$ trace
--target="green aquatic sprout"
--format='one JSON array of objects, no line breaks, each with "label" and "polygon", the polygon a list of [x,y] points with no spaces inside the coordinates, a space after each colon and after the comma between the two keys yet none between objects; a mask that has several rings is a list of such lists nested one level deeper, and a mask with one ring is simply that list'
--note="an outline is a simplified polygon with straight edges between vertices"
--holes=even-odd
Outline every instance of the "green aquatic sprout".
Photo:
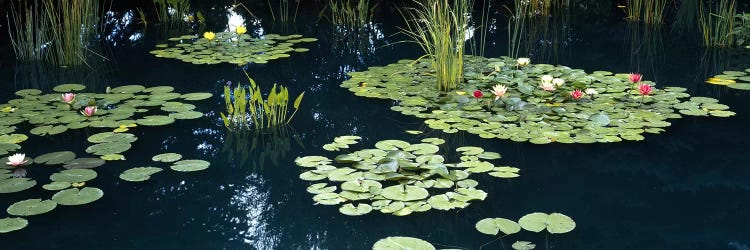
[{"label": "green aquatic sprout", "polygon": [[225,126],[231,130],[244,130],[252,128],[257,130],[266,129],[287,125],[292,119],[298,110],[304,95],[304,91],[297,96],[292,105],[294,111],[289,114],[289,96],[288,89],[283,86],[274,84],[267,96],[265,101],[258,86],[254,80],[245,72],[250,85],[248,86],[238,86],[233,89],[229,86],[225,86],[224,91],[224,95],[227,114],[220,113]]}]

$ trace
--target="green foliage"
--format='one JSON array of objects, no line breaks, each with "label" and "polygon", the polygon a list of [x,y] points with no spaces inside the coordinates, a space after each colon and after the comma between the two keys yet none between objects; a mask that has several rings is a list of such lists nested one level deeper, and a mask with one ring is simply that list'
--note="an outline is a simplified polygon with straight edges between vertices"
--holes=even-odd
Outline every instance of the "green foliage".
[{"label": "green foliage", "polygon": [[[296,2],[297,4],[292,17],[290,20],[290,5],[289,0],[279,0],[278,19],[281,23],[286,23],[290,21],[295,22],[296,20],[296,16],[299,9],[299,5],[300,1],[298,0]],[[277,17],[271,4],[271,0],[267,0],[271,15],[274,22],[277,21]]]},{"label": "green foliage", "polygon": [[628,16],[627,18],[632,21],[642,21],[649,24],[659,24],[663,23],[664,15],[665,10],[667,6],[667,0],[629,0],[627,5],[625,7],[626,13]]},{"label": "green foliage", "polygon": [[[169,23],[178,23],[183,20],[183,18],[189,15],[190,4],[189,0],[153,0],[156,10],[157,18],[160,22]],[[174,10],[170,12],[170,8]]]},{"label": "green foliage", "polygon": [[406,9],[406,13],[401,12],[408,26],[402,31],[414,39],[426,53],[435,71],[439,91],[447,91],[455,89],[461,81],[463,76],[463,58],[465,46],[464,41],[469,25],[469,15],[473,5],[473,1],[455,0],[414,0],[416,7]]},{"label": "green foliage", "polygon": [[732,35],[734,35],[736,46],[750,48],[750,14],[746,13],[741,14],[737,14],[735,17],[735,21],[733,30]]},{"label": "green foliage", "polygon": [[708,47],[730,47],[734,45],[734,34],[733,30],[734,26],[736,11],[736,0],[720,0],[716,5],[711,2],[706,3],[702,0],[701,0],[699,6],[699,13],[698,18],[701,28],[704,45]]},{"label": "green foliage", "polygon": [[[63,66],[69,66],[85,64],[85,58],[91,51],[87,48],[87,43],[94,32],[95,25],[99,19],[99,0],[80,0],[58,1],[52,0],[34,1],[18,0],[18,9],[12,2],[9,21],[14,23],[9,31],[16,58],[22,61],[48,61]],[[46,44],[50,44],[49,48],[44,48]]]},{"label": "green foliage", "polygon": [[372,15],[372,11],[377,7],[377,4],[371,7],[369,5],[369,0],[357,0],[354,5],[351,0],[330,0],[329,4],[331,11],[331,15],[330,22],[337,26],[344,26],[352,28],[360,28],[365,26],[369,22]]},{"label": "green foliage", "polygon": [[262,129],[277,127],[288,124],[296,113],[304,96],[304,92],[297,96],[292,105],[294,111],[289,115],[289,94],[287,88],[283,86],[274,84],[267,96],[265,101],[259,88],[253,79],[245,72],[250,84],[249,86],[238,86],[233,89],[226,85],[224,89],[225,103],[228,114],[220,113],[226,127],[231,130],[242,130],[251,128]]}]

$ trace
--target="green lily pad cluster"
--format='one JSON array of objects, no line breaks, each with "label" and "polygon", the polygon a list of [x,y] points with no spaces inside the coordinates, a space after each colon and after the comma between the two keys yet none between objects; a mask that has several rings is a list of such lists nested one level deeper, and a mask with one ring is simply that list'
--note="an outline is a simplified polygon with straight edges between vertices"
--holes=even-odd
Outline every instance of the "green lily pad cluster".
[{"label": "green lily pad cluster", "polygon": [[[103,197],[103,191],[97,188],[89,187],[77,188],[84,186],[86,181],[94,180],[98,175],[94,170],[83,168],[73,168],[54,173],[49,177],[52,182],[43,186],[44,190],[57,191],[49,200],[43,200],[39,198],[35,198],[19,201],[9,206],[6,211],[9,215],[26,217],[33,216],[50,212],[55,209],[58,205],[71,206],[87,204],[95,201]],[[0,193],[11,193],[23,191],[31,188],[37,184],[35,180],[28,178],[12,178],[8,169],[0,169]],[[53,165],[61,165],[75,160],[75,154],[69,151],[62,151],[44,154],[34,159],[29,158],[29,162],[34,162],[38,164]],[[0,233],[5,233],[25,228],[29,223],[25,218],[12,217],[0,219]],[[94,159],[102,161],[101,159],[93,158]]]},{"label": "green lily pad cluster", "polygon": [[308,48],[294,48],[298,44],[318,41],[316,38],[305,38],[300,35],[291,35],[283,36],[275,34],[268,34],[261,38],[254,38],[246,34],[239,35],[233,32],[217,32],[212,40],[194,35],[186,35],[169,39],[170,43],[157,45],[157,49],[149,52],[157,57],[172,58],[195,64],[210,64],[229,63],[241,65],[249,63],[266,63],[271,60],[290,57],[290,53],[307,52]]},{"label": "green lily pad cluster", "polygon": [[718,75],[712,77],[707,80],[706,83],[718,85],[724,85],[729,88],[741,90],[750,90],[750,76],[747,74],[750,74],[750,69],[746,69],[743,71],[725,71]]},{"label": "green lily pad cluster", "polygon": [[[644,139],[643,133],[659,133],[672,124],[667,120],[690,116],[709,116],[726,117],[735,115],[726,105],[720,104],[716,99],[701,97],[690,97],[685,88],[677,87],[656,88],[647,95],[641,95],[637,85],[630,82],[627,74],[615,74],[604,71],[587,73],[580,69],[544,64],[532,64],[520,67],[513,58],[487,58],[476,56],[466,56],[464,82],[462,89],[445,93],[436,89],[434,73],[428,62],[407,60],[381,67],[371,67],[366,71],[348,73],[352,77],[340,84],[358,96],[399,101],[391,110],[425,119],[425,123],[431,128],[450,133],[465,131],[487,138],[510,139],[514,141],[544,144],[553,142],[570,143],[618,142],[624,140],[638,141]],[[539,86],[544,75],[560,79],[564,82],[553,91],[545,91]],[[505,85],[508,90],[498,98],[490,92],[496,85]],[[588,89],[589,93],[578,99],[573,99],[571,91]],[[652,82],[644,81],[639,84],[656,85]],[[483,91],[480,95],[473,95],[476,90]]]},{"label": "green lily pad cluster", "polygon": [[[533,232],[540,232],[546,229],[550,234],[558,234],[567,233],[573,230],[576,225],[573,219],[563,214],[557,213],[546,214],[546,213],[535,212],[526,215],[520,218],[518,222],[503,218],[486,218],[479,221],[475,224],[475,228],[481,233],[496,236],[501,236],[497,239],[500,240],[506,236],[520,232],[522,229]],[[408,249],[437,249],[430,243],[421,239],[412,237],[396,236],[391,236],[377,241],[373,246],[373,250]],[[530,250],[536,248],[536,244],[528,241],[516,241],[510,246],[516,250]]]},{"label": "green lily pad cluster", "polygon": [[[377,142],[374,149],[364,149],[338,155],[333,159],[322,156],[308,156],[296,158],[295,163],[306,170],[298,177],[313,182],[306,190],[314,195],[313,199],[317,204],[330,205],[340,205],[339,211],[344,214],[353,216],[366,214],[374,210],[398,216],[408,215],[415,212],[424,212],[432,209],[447,210],[467,207],[472,200],[485,200],[487,193],[477,188],[478,181],[468,178],[475,173],[486,173],[499,178],[509,178],[518,177],[519,169],[507,166],[496,166],[488,161],[499,159],[501,154],[493,152],[486,152],[480,147],[460,147],[455,150],[461,154],[459,163],[446,163],[444,156],[438,154],[440,148],[436,145],[445,141],[434,138],[428,138],[414,144],[399,140],[386,140]],[[334,139],[333,146],[324,146],[325,150],[334,151],[348,149],[358,143],[359,136],[342,136]]]},{"label": "green lily pad cluster", "polygon": [[[209,161],[199,160],[182,160],[182,155],[175,153],[162,153],[152,157],[152,161],[159,163],[173,163],[170,167],[172,170],[180,172],[190,172],[199,171],[207,169],[210,165]],[[150,179],[151,175],[163,171],[164,168],[148,166],[146,167],[138,167],[129,169],[120,174],[119,178],[126,181],[133,182],[142,182]]]},{"label": "green lily pad cluster", "polygon": [[[81,91],[85,89],[84,85],[67,84],[54,87],[56,94],[44,94],[40,91],[35,89],[26,89],[15,92],[20,98],[10,100],[5,104],[0,105],[0,141],[0,154],[11,152],[19,148],[13,145],[24,141],[27,137],[22,134],[15,134],[18,125],[24,122],[30,123],[33,127],[30,131],[31,134],[42,136],[59,134],[71,129],[78,129],[87,127],[102,128],[115,128],[127,131],[127,127],[135,124],[147,126],[158,126],[172,123],[177,119],[193,119],[201,117],[202,113],[193,110],[194,105],[181,102],[178,100],[190,101],[206,99],[213,96],[209,93],[197,93],[183,94],[172,92],[174,88],[167,86],[162,86],[147,88],[140,85],[127,85],[109,89],[108,93],[84,93],[78,92],[73,102],[69,103],[62,102],[60,94],[71,91]],[[93,116],[87,117],[79,112],[84,106],[98,106],[97,111]],[[160,111],[164,114],[154,114]]]}]

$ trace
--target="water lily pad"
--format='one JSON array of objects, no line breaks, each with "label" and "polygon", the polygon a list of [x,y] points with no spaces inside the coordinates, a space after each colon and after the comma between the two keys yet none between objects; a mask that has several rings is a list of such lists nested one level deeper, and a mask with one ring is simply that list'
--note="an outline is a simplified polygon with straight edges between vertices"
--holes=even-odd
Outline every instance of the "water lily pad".
[{"label": "water lily pad", "polygon": [[76,84],[61,84],[63,85],[58,85],[53,88],[53,91],[62,93],[67,92],[78,92],[84,90],[86,87],[84,85]]},{"label": "water lily pad", "polygon": [[43,189],[52,191],[56,191],[66,189],[70,187],[71,187],[71,183],[67,182],[51,182],[53,183],[46,184],[42,186]]},{"label": "water lily pad", "polygon": [[111,161],[124,160],[126,159],[123,155],[119,154],[108,154],[100,156],[100,159],[107,161]]},{"label": "water lily pad", "polygon": [[50,176],[50,180],[57,182],[67,182],[72,183],[79,182],[83,182],[91,180],[97,177],[97,173],[95,171],[88,169],[67,169],[69,170],[64,170],[58,173],[55,173]]},{"label": "water lily pad", "polygon": [[25,228],[28,224],[28,220],[21,218],[2,218],[4,219],[0,219],[0,233],[6,233],[18,230]]},{"label": "water lily pad", "polygon": [[101,189],[89,187],[86,187],[82,189],[72,188],[60,191],[53,195],[52,200],[56,202],[60,205],[70,206],[75,205],[81,205],[90,203],[95,201],[99,199],[103,196],[103,192]]},{"label": "water lily pad", "polygon": [[64,164],[63,168],[68,169],[86,169],[95,168],[101,166],[105,164],[105,160],[98,158],[78,158],[73,160],[69,161]]},{"label": "water lily pad", "polygon": [[207,99],[213,96],[211,93],[186,93],[188,94],[184,94],[179,98],[190,101],[194,101]]},{"label": "water lily pad", "polygon": [[387,199],[399,201],[410,201],[426,199],[430,195],[426,189],[414,186],[404,185],[396,185],[384,188],[381,195]]},{"label": "water lily pad", "polygon": [[170,168],[173,170],[181,172],[188,172],[199,171],[207,169],[210,165],[211,164],[207,161],[201,160],[182,160],[174,163]]},{"label": "water lily pad", "polygon": [[379,240],[373,245],[372,249],[375,250],[434,250],[435,248],[433,245],[426,241],[417,238],[397,236],[392,236]]},{"label": "water lily pad", "polygon": [[511,245],[513,249],[518,250],[530,250],[535,249],[536,245],[530,242],[526,241],[516,241]]},{"label": "water lily pad", "polygon": [[23,191],[28,189],[36,185],[36,181],[29,178],[12,178],[0,180],[0,193],[13,193]]},{"label": "water lily pad", "polygon": [[126,181],[135,182],[139,182],[149,180],[151,175],[162,171],[162,168],[150,167],[138,167],[136,168],[132,168],[125,171],[119,175],[119,178]]},{"label": "water lily pad", "polygon": [[744,90],[750,90],[750,83],[733,83],[735,84],[730,84],[726,86],[733,89]]},{"label": "water lily pad", "polygon": [[399,140],[383,140],[385,141],[380,141],[375,144],[375,147],[382,150],[392,150],[405,149],[412,145],[407,142]]},{"label": "water lily pad", "polygon": [[107,142],[105,143],[95,144],[87,148],[86,151],[88,153],[99,155],[118,154],[126,151],[131,148],[132,144],[125,142]]},{"label": "water lily pad", "polygon": [[160,126],[170,124],[175,122],[175,119],[171,117],[167,116],[154,115],[152,116],[148,116],[144,117],[141,119],[136,120],[137,124],[147,126]]},{"label": "water lily pad", "polygon": [[477,230],[482,233],[492,235],[496,235],[500,232],[506,235],[513,234],[519,232],[521,228],[517,222],[503,218],[486,218],[477,222],[475,226]]},{"label": "water lily pad", "polygon": [[372,207],[370,205],[366,204],[359,204],[355,207],[354,205],[350,204],[345,204],[339,208],[339,211],[343,214],[351,216],[357,216],[366,214],[372,211]]},{"label": "water lily pad", "polygon": [[34,162],[37,164],[53,165],[62,164],[72,160],[76,158],[76,154],[71,151],[59,151],[57,152],[53,152],[41,155],[34,158]]},{"label": "water lily pad", "polygon": [[8,214],[18,216],[31,216],[46,213],[53,210],[57,206],[56,202],[49,200],[33,199],[30,199],[17,202],[8,207],[7,210]]},{"label": "water lily pad", "polygon": [[161,153],[163,154],[156,155],[152,157],[152,161],[161,162],[165,162],[169,163],[177,161],[181,159],[182,157],[182,155],[181,154],[173,153]]},{"label": "water lily pad", "polygon": [[546,228],[550,233],[555,234],[566,233],[572,231],[575,227],[575,222],[569,217],[565,215],[557,213],[548,214],[536,212],[538,213],[534,213],[528,214],[519,219],[519,224],[523,229],[534,232],[540,232]]}]

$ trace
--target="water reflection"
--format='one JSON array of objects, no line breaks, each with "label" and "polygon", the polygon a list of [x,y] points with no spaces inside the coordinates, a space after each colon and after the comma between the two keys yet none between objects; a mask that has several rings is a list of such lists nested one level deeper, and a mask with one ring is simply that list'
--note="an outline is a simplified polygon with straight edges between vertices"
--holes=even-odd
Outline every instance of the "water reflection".
[{"label": "water reflection", "polygon": [[[227,159],[233,167],[244,167],[249,165],[253,171],[262,171],[266,166],[271,167],[275,167],[280,165],[282,159],[286,159],[291,146],[292,140],[301,147],[304,147],[296,133],[292,128],[286,127],[281,127],[258,131],[226,132],[221,151],[225,159]],[[266,163],[270,160],[270,166]]]},{"label": "water reflection", "polygon": [[270,192],[264,189],[267,185],[267,181],[257,175],[252,174],[244,178],[243,184],[233,190],[233,194],[229,201],[228,208],[222,216],[229,225],[233,225],[232,230],[225,230],[236,233],[236,235],[228,235],[230,241],[239,241],[244,243],[244,245],[253,247],[255,249],[276,249],[280,242],[280,235],[273,231],[270,222],[273,218],[275,214],[274,208],[270,201]]},{"label": "water reflection", "polygon": [[102,85],[109,82],[110,75],[114,70],[111,64],[101,60],[90,60],[87,65],[73,66],[65,68],[42,62],[17,63],[15,67],[15,72],[13,78],[16,89],[34,88],[41,90],[46,93],[51,93],[54,86],[72,83],[84,85],[87,92],[103,92],[107,86]]},{"label": "water reflection", "polygon": [[655,80],[658,80],[660,64],[665,60],[663,38],[663,31],[661,25],[647,25],[635,22],[630,22],[628,25],[629,30],[627,38],[624,40],[630,40],[630,67],[632,72],[638,72],[651,77]]}]

